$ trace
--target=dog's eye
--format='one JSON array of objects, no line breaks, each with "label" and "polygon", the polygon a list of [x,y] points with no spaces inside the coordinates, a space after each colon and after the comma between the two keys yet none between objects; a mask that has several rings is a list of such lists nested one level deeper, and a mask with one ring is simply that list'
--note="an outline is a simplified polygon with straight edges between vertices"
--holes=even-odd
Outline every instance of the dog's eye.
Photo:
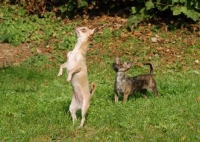
[{"label": "dog's eye", "polygon": [[86,29],[84,28],[80,30],[83,32],[86,32]]}]

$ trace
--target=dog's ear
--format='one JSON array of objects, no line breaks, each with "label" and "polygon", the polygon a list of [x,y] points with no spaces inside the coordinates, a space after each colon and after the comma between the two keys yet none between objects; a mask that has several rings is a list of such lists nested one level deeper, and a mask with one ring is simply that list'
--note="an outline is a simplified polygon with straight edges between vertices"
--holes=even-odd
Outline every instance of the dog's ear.
[{"label": "dog's ear", "polygon": [[96,28],[92,29],[90,29],[90,36],[93,36],[94,34],[94,30],[95,32]]},{"label": "dog's ear", "polygon": [[118,57],[115,59],[115,63],[118,64],[120,63],[120,59]]},{"label": "dog's ear", "polygon": [[132,64],[132,62],[128,62],[127,65],[128,68],[131,68]]}]

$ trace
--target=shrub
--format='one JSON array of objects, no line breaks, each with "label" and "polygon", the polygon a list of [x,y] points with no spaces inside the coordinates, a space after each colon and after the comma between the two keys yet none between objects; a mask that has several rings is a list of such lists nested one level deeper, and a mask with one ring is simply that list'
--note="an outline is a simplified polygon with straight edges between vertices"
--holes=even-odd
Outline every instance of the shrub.
[{"label": "shrub", "polygon": [[108,0],[104,0],[100,1],[96,0],[76,0],[78,1],[70,0],[49,0],[51,1],[43,0],[10,0],[12,1],[7,0],[3,0],[4,3],[13,2],[11,3],[17,4],[15,3],[22,5],[30,15],[31,13],[35,14],[39,14],[41,16],[43,16],[46,11],[53,11],[59,13],[68,17],[73,16],[79,13],[93,10],[93,12],[100,11],[98,12],[105,11],[112,11],[117,8],[118,10],[120,9],[124,9],[129,11],[128,16],[128,22],[127,26],[131,29],[132,29],[132,25],[136,26],[142,21],[148,19],[155,18],[158,14],[163,13],[165,14],[164,11],[170,11],[170,14],[174,16],[178,16],[182,15],[186,18],[192,19],[193,21],[197,21],[200,17],[200,1],[198,0],[143,0]]}]

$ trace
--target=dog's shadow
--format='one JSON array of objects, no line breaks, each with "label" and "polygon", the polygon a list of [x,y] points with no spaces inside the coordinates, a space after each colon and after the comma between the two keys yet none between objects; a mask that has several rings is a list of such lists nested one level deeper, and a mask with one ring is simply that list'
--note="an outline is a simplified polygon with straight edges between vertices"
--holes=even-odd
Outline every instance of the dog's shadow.
[{"label": "dog's shadow", "polygon": [[[153,97],[155,97],[155,95],[147,91],[146,96],[145,98],[141,92],[138,92],[134,94],[129,95],[128,100],[126,101],[132,100],[136,100],[141,98],[146,99]],[[123,101],[123,97],[125,97],[123,95],[119,95],[119,101]],[[114,93],[113,96],[109,96],[111,97],[109,98],[114,100]]]},{"label": "dog's shadow", "polygon": [[69,115],[70,114],[69,107],[71,102],[69,101],[68,101],[64,103],[63,106],[63,110],[66,116],[68,114]]},{"label": "dog's shadow", "polygon": [[[71,116],[71,114],[69,110],[69,109],[71,102],[72,101],[67,101],[63,106],[64,113],[67,115]],[[77,110],[76,114],[77,118],[78,119],[82,117],[81,112],[81,110]],[[87,119],[87,114],[86,117]]]},{"label": "dog's shadow", "polygon": [[155,95],[150,92],[147,91],[145,97],[143,96],[145,95],[140,92],[138,92],[134,94],[129,96],[129,99],[136,99],[134,100],[141,98],[147,99],[148,98],[155,97]]}]

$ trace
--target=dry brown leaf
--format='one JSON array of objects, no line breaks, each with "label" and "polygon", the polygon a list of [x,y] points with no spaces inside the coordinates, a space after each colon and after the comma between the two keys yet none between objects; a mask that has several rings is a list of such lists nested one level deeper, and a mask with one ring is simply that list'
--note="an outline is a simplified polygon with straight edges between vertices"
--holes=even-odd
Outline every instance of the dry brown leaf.
[{"label": "dry brown leaf", "polygon": [[200,96],[198,96],[198,102],[200,102]]},{"label": "dry brown leaf", "polygon": [[186,136],[183,136],[181,139],[181,141],[184,141],[186,138]]}]

